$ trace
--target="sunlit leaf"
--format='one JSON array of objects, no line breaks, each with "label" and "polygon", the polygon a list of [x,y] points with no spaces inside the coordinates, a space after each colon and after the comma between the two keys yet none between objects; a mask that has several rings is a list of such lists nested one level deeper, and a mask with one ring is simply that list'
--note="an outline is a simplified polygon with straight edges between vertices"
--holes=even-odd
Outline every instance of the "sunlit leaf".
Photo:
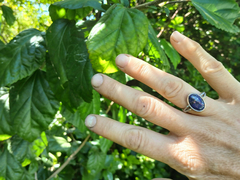
[{"label": "sunlit leaf", "polygon": [[0,51],[1,56],[0,57],[0,86],[10,85],[11,84],[30,75],[39,68],[42,64],[45,58],[46,49],[44,39],[41,32],[35,29],[28,29],[21,32],[3,48]]},{"label": "sunlit leaf", "polygon": [[192,2],[195,7],[207,21],[218,28],[229,32],[234,33],[240,32],[240,28],[234,25],[233,26],[234,21],[239,17],[240,8],[238,4],[235,0],[216,0],[212,1],[204,0],[192,0]]},{"label": "sunlit leaf", "polygon": [[148,24],[148,20],[144,14],[140,11],[136,9],[129,9],[120,4],[115,4],[109,8],[107,12],[103,15],[96,25],[92,29],[88,38],[87,44],[90,56],[90,59],[94,69],[100,72],[111,73],[118,71],[118,70],[115,64],[115,60],[116,56],[123,53],[132,55],[136,56],[142,51],[145,46],[147,42]]},{"label": "sunlit leaf", "polygon": [[48,136],[49,147],[48,150],[52,152],[68,152],[70,150],[71,146],[71,145],[65,138],[56,136]]}]

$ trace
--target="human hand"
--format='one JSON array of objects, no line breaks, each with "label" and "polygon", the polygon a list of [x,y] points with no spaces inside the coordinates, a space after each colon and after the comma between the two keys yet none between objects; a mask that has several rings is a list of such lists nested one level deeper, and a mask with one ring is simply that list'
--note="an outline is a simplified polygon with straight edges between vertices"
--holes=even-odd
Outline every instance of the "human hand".
[{"label": "human hand", "polygon": [[[206,109],[201,112],[189,111],[189,113],[185,113],[144,92],[139,91],[122,84],[102,74],[96,74],[92,79],[92,84],[94,89],[109,99],[123,106],[138,115],[153,123],[169,130],[169,134],[165,135],[140,127],[121,123],[102,116],[94,115],[89,115],[85,122],[90,130],[125,147],[167,164],[181,173],[185,175],[190,179],[203,180],[235,180],[240,179],[240,87],[240,83],[225,69],[223,65],[207,53],[199,44],[175,31],[171,36],[170,40],[174,48],[194,65],[204,78],[219,95],[219,99],[215,100],[208,97],[204,98],[206,105]],[[187,105],[186,97],[191,93],[201,94],[200,92],[182,80],[174,76],[160,70],[143,61],[128,55],[119,55],[116,59],[117,66],[124,72],[154,89],[164,97],[180,108],[185,108]]]}]

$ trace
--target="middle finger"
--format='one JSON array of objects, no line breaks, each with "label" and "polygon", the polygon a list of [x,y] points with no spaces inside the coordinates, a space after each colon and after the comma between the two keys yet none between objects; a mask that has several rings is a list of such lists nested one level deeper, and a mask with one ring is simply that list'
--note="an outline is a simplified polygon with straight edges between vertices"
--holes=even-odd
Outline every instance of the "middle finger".
[{"label": "middle finger", "polygon": [[146,119],[155,124],[165,128],[177,134],[182,134],[182,132],[186,132],[187,127],[189,123],[186,122],[189,117],[189,115],[178,110],[165,103],[157,98],[146,93],[132,88],[128,86],[122,84],[116,81],[105,75],[99,74],[95,74],[92,79],[92,84],[95,90],[107,98],[123,106],[132,112]]},{"label": "middle finger", "polygon": [[[192,93],[200,94],[200,92],[187,83],[181,79],[165,72],[139,59],[129,55],[120,54],[116,59],[116,63],[119,68],[124,72],[155,90],[164,97],[177,106],[183,109],[187,106],[187,96]],[[215,110],[217,109],[215,100],[205,96],[204,100],[207,104],[207,108],[202,112],[189,111],[190,113],[204,116],[211,115],[215,114]]]}]

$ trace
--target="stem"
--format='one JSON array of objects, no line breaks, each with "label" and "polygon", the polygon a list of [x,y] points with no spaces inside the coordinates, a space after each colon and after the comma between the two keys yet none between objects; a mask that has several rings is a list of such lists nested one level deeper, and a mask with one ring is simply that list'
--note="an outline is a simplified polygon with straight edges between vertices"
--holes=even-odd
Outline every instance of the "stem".
[{"label": "stem", "polygon": [[[161,30],[157,36],[158,39],[164,31],[166,27],[170,24],[171,21],[169,21]],[[171,20],[173,20],[176,16],[180,9],[181,11],[182,7],[179,7],[174,13],[170,19]]]},{"label": "stem", "polygon": [[109,104],[107,111],[106,109],[106,114],[108,114],[108,112],[109,112],[111,108],[114,103],[114,101],[111,101],[110,106]]},{"label": "stem", "polygon": [[47,180],[49,180],[54,177],[62,171],[69,163],[74,157],[83,147],[86,143],[90,137],[90,133],[85,139],[83,142],[73,154],[68,158],[66,162],[64,162],[64,164],[50,176]]},{"label": "stem", "polygon": [[172,1],[157,0],[154,1],[145,3],[134,7],[132,8],[138,9],[142,9],[150,7],[148,6],[153,6],[157,5],[161,3],[162,4],[161,7],[168,4],[177,3],[182,3],[192,1],[190,0],[186,0]]}]

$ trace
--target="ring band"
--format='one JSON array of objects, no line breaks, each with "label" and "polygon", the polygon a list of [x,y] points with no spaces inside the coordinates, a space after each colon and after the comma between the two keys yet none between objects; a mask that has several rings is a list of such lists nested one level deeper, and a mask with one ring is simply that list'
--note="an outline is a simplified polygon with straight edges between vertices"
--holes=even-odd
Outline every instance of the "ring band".
[{"label": "ring band", "polygon": [[203,99],[206,95],[205,91],[204,93],[203,91],[200,95],[193,93],[189,94],[187,98],[187,102],[188,104],[183,110],[183,112],[189,112],[191,110],[198,112],[202,112],[206,107],[206,105],[204,99]]}]

